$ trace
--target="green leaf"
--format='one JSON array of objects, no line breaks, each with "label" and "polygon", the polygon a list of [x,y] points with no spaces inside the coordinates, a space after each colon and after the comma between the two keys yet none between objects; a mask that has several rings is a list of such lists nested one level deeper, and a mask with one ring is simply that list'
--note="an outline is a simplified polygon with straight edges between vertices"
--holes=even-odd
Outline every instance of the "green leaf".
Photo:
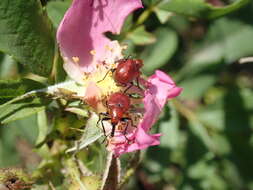
[{"label": "green leaf", "polygon": [[161,9],[157,7],[156,8],[155,6],[154,11],[159,20],[162,24],[166,23],[173,14],[172,12],[169,12]]},{"label": "green leaf", "polygon": [[252,55],[253,51],[253,47],[252,45],[253,41],[252,37],[253,33],[253,29],[252,25],[246,23],[238,20],[231,20],[226,18],[222,18],[214,22],[212,26],[211,26],[205,39],[199,46],[198,48],[193,51],[194,52],[190,58],[190,62],[198,64],[205,63],[213,63],[224,59],[225,62],[230,63],[242,57]]},{"label": "green leaf", "polygon": [[178,147],[180,141],[179,123],[179,118],[178,114],[173,105],[174,104],[170,104],[170,119],[167,121],[161,122],[159,130],[159,132],[163,134],[160,139],[161,144],[160,145],[161,147],[174,149],[177,147]]},{"label": "green leaf", "polygon": [[39,132],[36,142],[36,144],[38,144],[45,140],[46,137],[48,133],[48,130],[47,117],[45,109],[41,110],[41,111],[37,113],[37,117],[38,127]]},{"label": "green leaf", "polygon": [[[30,115],[38,112],[44,109],[45,106],[50,103],[50,102],[47,97],[47,96],[51,96],[65,98],[67,99],[72,97],[73,94],[78,95],[83,92],[84,87],[79,86],[73,81],[68,81],[63,83],[62,83],[47,87],[47,88],[35,90],[30,91],[24,94],[25,91],[29,89],[30,88],[24,88],[20,96],[18,96],[15,98],[1,105],[0,106],[0,122],[1,124],[10,122]],[[8,91],[10,95],[14,92],[12,91],[9,92],[10,88],[6,88],[7,90],[6,95]],[[33,90],[35,88],[34,85],[31,85]],[[36,86],[39,88],[42,86]],[[33,82],[30,83],[33,84]]]},{"label": "green leaf", "polygon": [[144,45],[154,43],[156,40],[155,36],[153,34],[146,31],[144,26],[142,25],[138,27],[131,32],[127,34],[127,38],[131,39],[136,45]]},{"label": "green leaf", "polygon": [[144,66],[143,68],[146,73],[150,73],[154,71],[156,69],[166,64],[173,55],[177,49],[178,41],[177,35],[174,31],[167,28],[159,28],[155,33],[155,34],[157,38],[157,42],[151,45],[147,46],[141,55],[141,57],[144,61]]},{"label": "green leaf", "polygon": [[46,87],[42,84],[33,80],[27,79],[22,79],[20,80],[0,80],[0,103],[3,103],[10,100],[11,99],[24,94],[30,91]]},{"label": "green leaf", "polygon": [[181,98],[191,100],[197,100],[202,97],[205,92],[217,81],[217,77],[214,75],[207,75],[202,74],[204,75],[200,75],[190,78],[186,79],[179,83],[179,86],[183,88],[182,94],[180,96]]},{"label": "green leaf", "polygon": [[71,1],[69,0],[65,1],[51,1],[47,3],[46,7],[48,14],[48,15],[52,21],[55,27],[59,27],[58,26],[60,23],[66,11],[70,5]]},{"label": "green leaf", "polygon": [[216,109],[212,107],[208,106],[207,105],[206,109],[202,109],[196,114],[198,114],[198,118],[202,121],[201,122],[215,130],[220,131],[224,130],[225,127],[224,122],[225,122],[224,117],[225,117],[224,110],[221,108],[216,108]]},{"label": "green leaf", "polygon": [[217,151],[217,147],[212,138],[209,134],[207,129],[201,122],[196,119],[190,119],[189,122],[189,127],[193,134],[196,135],[207,148],[210,152],[215,152]]},{"label": "green leaf", "polygon": [[250,0],[238,0],[231,4],[223,7],[215,7],[208,3],[203,0],[164,0],[159,4],[159,8],[170,12],[174,12],[178,14],[182,14],[188,16],[203,18],[203,17],[212,19],[213,18],[219,17],[234,11],[240,8],[250,2]]},{"label": "green leaf", "polygon": [[27,140],[30,144],[34,144],[36,140],[38,134],[38,130],[36,118],[36,115],[32,115],[30,116],[10,123],[6,126],[11,128],[13,127],[15,131],[14,134],[17,136],[21,136]]},{"label": "green leaf", "polygon": [[[252,55],[253,51],[253,45],[252,47],[253,40],[251,37],[253,34],[253,27],[247,23],[236,20],[230,20],[226,18],[222,18],[217,20],[211,25],[209,30],[204,40],[197,45],[198,46],[193,46],[191,53],[188,58],[189,61],[185,65],[177,74],[177,80],[181,80],[181,85],[185,88],[182,95],[183,97],[193,99],[196,94],[196,99],[200,97],[207,88],[212,85],[215,81],[214,77],[228,64],[232,63],[238,60],[239,58],[247,56]],[[200,83],[197,81],[203,81]],[[204,83],[207,83],[206,87]]]},{"label": "green leaf", "polygon": [[41,4],[39,0],[0,0],[0,50],[12,56],[16,60],[22,64],[32,72],[44,76],[48,76],[51,70],[53,62],[54,56],[55,43],[54,38],[55,35],[54,30],[45,12],[42,8]]},{"label": "green leaf", "polygon": [[[14,122],[12,122],[7,125],[2,126],[4,127],[0,127],[0,167],[3,167],[17,165],[21,163],[20,156],[17,150],[17,145],[19,138],[23,139],[31,144],[35,142],[38,132],[36,124],[36,117],[32,116],[19,120]],[[33,157],[33,154],[28,156]],[[30,163],[30,166],[34,164]]]},{"label": "green leaf", "polygon": [[42,101],[38,98],[27,98],[27,99],[17,102],[4,105],[0,106],[0,124],[4,124],[23,118],[29,116],[38,112],[44,109],[47,103]]},{"label": "green leaf", "polygon": [[97,140],[103,135],[102,128],[99,122],[99,126],[97,126],[97,123],[99,119],[97,115],[93,113],[90,117],[86,124],[84,132],[82,137],[80,141],[81,142],[75,145],[75,146],[71,148],[66,151],[67,153],[69,152],[78,151],[84,148],[93,143]]},{"label": "green leaf", "polygon": [[209,132],[207,127],[198,119],[197,115],[181,103],[175,100],[174,101],[174,105],[180,113],[181,113],[187,118],[188,122],[188,126],[190,130],[195,136],[199,138],[210,152],[215,152],[216,150],[216,148],[212,138],[208,132]]},{"label": "green leaf", "polygon": [[23,118],[38,112],[44,109],[45,105],[48,105],[50,102],[47,97],[50,93],[47,92],[48,89],[37,89],[39,90],[34,90],[26,93],[11,100],[1,105],[0,106],[0,124],[8,123],[9,122]]},{"label": "green leaf", "polygon": [[124,22],[124,23],[121,30],[121,34],[124,33],[128,32],[129,31],[130,31],[133,26],[134,22],[133,24],[133,15],[131,14],[129,15],[128,15]]},{"label": "green leaf", "polygon": [[227,138],[224,133],[220,133],[222,134],[215,134],[212,136],[214,144],[215,144],[217,153],[220,155],[225,155],[230,153],[231,152],[231,148],[230,143],[229,143]]},{"label": "green leaf", "polygon": [[69,107],[64,110],[67,111],[68,111],[83,117],[89,117],[89,113],[88,110],[79,108],[77,107]]},{"label": "green leaf", "polygon": [[66,78],[66,74],[67,75],[63,67],[64,62],[61,56],[60,55],[59,49],[57,49],[55,53],[55,57],[52,70],[50,77],[51,81],[48,81],[54,84],[55,83],[63,82]]},{"label": "green leaf", "polygon": [[184,90],[181,97],[192,99],[196,99],[200,98],[207,89],[216,82],[217,78],[217,74],[223,70],[226,66],[226,64],[230,64],[236,61],[240,58],[246,56],[252,55],[253,51],[253,45],[252,47],[253,40],[251,37],[253,34],[253,28],[250,24],[234,19],[221,18],[217,20],[211,25],[209,30],[204,40],[197,45],[198,46],[193,46],[192,51],[188,59],[189,60],[181,70],[177,74],[177,80],[181,80],[180,85],[184,87]]},{"label": "green leaf", "polygon": [[[245,56],[252,55],[253,51],[253,47],[252,45],[253,41],[252,37],[253,33],[253,26],[240,21],[236,21],[225,19],[223,19],[219,21],[221,22],[217,22],[215,26],[214,25],[216,31],[220,33],[220,39],[222,39],[222,44],[220,44],[223,49],[224,57],[226,62],[231,62],[235,61],[240,58]],[[215,39],[217,43],[219,39]]]}]

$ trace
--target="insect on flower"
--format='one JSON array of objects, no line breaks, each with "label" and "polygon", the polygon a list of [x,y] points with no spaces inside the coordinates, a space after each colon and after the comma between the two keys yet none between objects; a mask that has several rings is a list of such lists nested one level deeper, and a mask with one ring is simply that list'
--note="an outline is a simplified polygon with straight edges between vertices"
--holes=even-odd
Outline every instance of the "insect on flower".
[{"label": "insect on flower", "polygon": [[139,83],[139,78],[141,74],[140,68],[143,66],[143,61],[140,59],[131,59],[127,58],[125,59],[121,59],[116,62],[118,63],[117,67],[108,71],[102,80],[98,81],[99,82],[103,81],[105,79],[109,72],[112,72],[114,75],[114,79],[118,85],[122,86],[126,86],[130,83],[129,87],[123,92],[125,92],[131,88],[134,84],[133,81],[136,80],[137,86],[138,87],[140,88]]},{"label": "insect on flower", "polygon": [[[116,129],[116,126],[121,122],[126,122],[130,121],[132,122],[131,118],[127,117],[124,116],[126,116],[128,111],[129,111],[130,105],[130,97],[125,94],[120,92],[116,92],[116,93],[111,94],[106,102],[106,106],[108,110],[106,113],[99,113],[99,119],[97,123],[98,124],[101,120],[101,122],[105,136],[106,136],[106,132],[104,126],[103,121],[110,120],[112,125],[112,128],[110,136],[113,137]],[[125,129],[126,132],[127,128],[127,126]],[[104,116],[102,119],[101,116]]]},{"label": "insect on flower", "polygon": [[[140,69],[144,65],[141,59],[123,58],[123,53],[124,47],[120,45],[118,41],[112,41],[104,35],[107,31],[115,34],[119,34],[123,25],[124,21],[130,13],[139,8],[143,7],[141,0],[73,0],[72,4],[65,15],[57,31],[57,38],[64,61],[64,68],[68,75],[79,84],[86,88],[83,99],[99,117],[99,121],[97,123],[101,122],[105,135],[109,133],[107,149],[112,152],[115,156],[119,156],[125,153],[143,149],[160,144],[160,134],[153,134],[149,131],[158,119],[163,107],[166,105],[167,101],[179,95],[182,89],[176,85],[170,76],[163,72],[158,70],[151,76],[146,79],[142,78]],[[130,93],[125,93],[132,87],[138,87],[133,89],[132,88]],[[103,121],[108,121],[108,125],[104,126]],[[105,97],[107,97],[106,105],[104,105]],[[134,97],[134,93],[141,96]],[[121,10],[119,12],[114,10]]]}]

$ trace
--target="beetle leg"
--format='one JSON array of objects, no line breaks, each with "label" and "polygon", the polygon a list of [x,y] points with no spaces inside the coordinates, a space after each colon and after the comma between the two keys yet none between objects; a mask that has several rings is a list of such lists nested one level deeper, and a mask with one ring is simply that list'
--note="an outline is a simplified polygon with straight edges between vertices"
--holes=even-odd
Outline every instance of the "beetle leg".
[{"label": "beetle leg", "polygon": [[108,113],[107,113],[102,112],[98,114],[99,118],[96,125],[98,126],[99,122],[102,120],[102,116],[108,117],[109,116]]},{"label": "beetle leg", "polygon": [[125,93],[134,86],[133,82],[130,82],[130,85],[124,90],[124,94]]},{"label": "beetle leg", "polygon": [[142,92],[143,90],[143,89],[140,85],[139,78],[138,76],[136,79],[136,85]]},{"label": "beetle leg", "polygon": [[[112,118],[108,117],[110,115],[107,113],[102,112],[100,113],[99,114],[99,120],[97,122],[97,127],[100,121],[102,126],[103,132],[105,137],[107,137],[106,132],[103,121],[109,120]],[[103,119],[102,116],[105,116]]]},{"label": "beetle leg", "polygon": [[130,141],[126,135],[127,129],[128,129],[128,125],[129,123],[127,121],[127,125],[124,130],[124,137],[126,138],[128,145]]},{"label": "beetle leg", "polygon": [[116,125],[112,124],[112,128],[111,132],[110,137],[114,137],[115,130],[115,126]]},{"label": "beetle leg", "polygon": [[133,125],[133,121],[132,118],[128,117],[123,117],[121,120],[121,121],[126,122],[130,121],[131,122],[131,126],[135,126]]},{"label": "beetle leg", "polygon": [[107,76],[109,73],[110,72],[114,73],[116,69],[111,69],[108,71],[107,72],[103,78],[104,79],[102,79],[96,82],[98,83],[102,82]]},{"label": "beetle leg", "polygon": [[126,118],[123,118],[120,120],[127,123],[127,125],[124,130],[124,136],[129,144],[130,141],[126,135],[129,124],[129,120],[131,122],[131,126],[134,126],[133,123],[132,119],[128,117],[124,117]]},{"label": "beetle leg", "polygon": [[107,118],[102,118],[101,121],[101,123],[103,131],[105,137],[107,137],[106,132],[103,121],[106,121],[112,119],[110,118],[105,117]]}]

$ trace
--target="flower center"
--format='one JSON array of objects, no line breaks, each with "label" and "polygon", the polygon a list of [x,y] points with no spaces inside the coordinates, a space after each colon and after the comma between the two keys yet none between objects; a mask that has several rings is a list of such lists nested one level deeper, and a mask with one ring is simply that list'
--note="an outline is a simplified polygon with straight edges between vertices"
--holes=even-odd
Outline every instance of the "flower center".
[{"label": "flower center", "polygon": [[86,81],[86,83],[92,82],[96,83],[96,85],[101,91],[101,93],[102,97],[106,97],[113,93],[121,91],[124,88],[121,86],[117,85],[113,77],[113,72],[112,70],[107,68],[104,66],[100,66],[96,71],[96,72],[91,73],[93,74],[86,75],[84,81]]}]

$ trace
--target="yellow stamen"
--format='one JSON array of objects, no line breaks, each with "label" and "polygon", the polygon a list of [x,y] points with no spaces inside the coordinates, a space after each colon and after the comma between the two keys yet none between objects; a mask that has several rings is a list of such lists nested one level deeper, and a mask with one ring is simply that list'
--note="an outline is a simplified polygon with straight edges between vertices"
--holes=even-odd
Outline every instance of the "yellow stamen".
[{"label": "yellow stamen", "polygon": [[78,58],[80,57],[72,57],[72,60],[76,63],[78,63],[80,59]]},{"label": "yellow stamen", "polygon": [[113,52],[113,48],[112,48],[107,45],[106,44],[105,49]]},{"label": "yellow stamen", "polygon": [[90,53],[90,54],[94,56],[96,53],[96,51],[95,50],[91,50]]},{"label": "yellow stamen", "polygon": [[113,77],[113,73],[109,70],[102,66],[100,67],[98,67],[97,71],[92,73],[91,75],[86,75],[84,81],[87,81],[87,83],[91,82],[95,82],[97,86],[101,89],[102,96],[104,97],[108,96],[112,93],[120,91],[122,88],[122,87],[117,85]]}]

